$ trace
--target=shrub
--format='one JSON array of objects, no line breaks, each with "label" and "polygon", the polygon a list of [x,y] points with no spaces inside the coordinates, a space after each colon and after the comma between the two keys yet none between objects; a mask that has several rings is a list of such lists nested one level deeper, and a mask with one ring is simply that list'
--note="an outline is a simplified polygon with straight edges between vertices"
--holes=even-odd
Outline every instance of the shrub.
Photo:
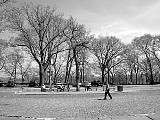
[{"label": "shrub", "polygon": [[37,85],[37,83],[36,82],[32,80],[31,82],[30,80],[29,87],[36,87]]},{"label": "shrub", "polygon": [[6,85],[6,87],[15,87],[15,85],[14,81],[8,81]]}]

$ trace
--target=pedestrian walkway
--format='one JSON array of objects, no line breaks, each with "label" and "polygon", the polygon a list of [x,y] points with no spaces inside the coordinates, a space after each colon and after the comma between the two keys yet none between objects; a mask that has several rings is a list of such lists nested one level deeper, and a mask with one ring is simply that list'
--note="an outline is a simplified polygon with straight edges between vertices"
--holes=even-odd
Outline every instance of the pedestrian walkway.
[{"label": "pedestrian walkway", "polygon": [[67,118],[63,119],[49,118],[27,118],[23,117],[25,118],[21,117],[10,117],[0,116],[0,120],[160,120],[160,116],[153,114],[149,115],[142,115],[128,116],[109,116],[98,118],[91,119],[89,118]]},{"label": "pedestrian walkway", "polygon": [[[0,116],[0,120],[160,120],[160,115],[154,114],[142,114],[140,115],[123,116],[105,116],[98,118],[91,119],[89,118],[68,118],[64,119],[48,118],[29,118],[25,117],[9,116]],[[104,92],[102,88],[95,90],[95,89],[91,91],[84,91],[82,88],[81,90],[77,92],[74,90],[72,90],[68,92],[59,92],[55,91],[49,92],[40,92],[40,87],[39,89],[35,88],[27,88],[26,90],[22,89],[24,90],[19,89],[18,91],[16,88],[15,94],[17,94],[22,95],[20,94],[27,95],[40,95],[57,94],[61,94],[59,95],[66,94],[97,94],[95,93],[102,94],[100,93],[104,94]],[[154,86],[150,86],[146,85],[148,86],[124,86],[124,87],[123,91],[118,91],[115,89],[111,89],[111,93],[115,93],[116,94],[126,92],[134,92],[144,90],[160,90],[160,85]],[[5,92],[4,90],[3,92]]]},{"label": "pedestrian walkway", "polygon": [[[49,92],[49,88],[47,88],[47,92],[41,92],[41,89],[39,88],[27,88],[29,87],[21,89],[20,89],[16,91],[15,90],[15,94],[31,95],[42,95],[57,94],[90,94],[94,93],[94,94],[98,93],[99,94],[103,94],[104,92],[103,87],[97,88],[93,88],[92,90],[86,91],[85,90],[83,87],[79,89],[81,90],[80,91],[76,91],[75,88],[70,88],[70,89],[69,93],[68,91],[60,92],[55,89],[54,90],[54,91]],[[123,91],[117,91],[117,90],[116,86],[111,88],[110,91],[110,93],[117,93],[130,92],[134,92],[144,90],[155,90],[159,89],[160,91],[160,85],[153,85],[155,86],[149,85],[133,85],[135,86],[130,85],[126,85],[124,86],[123,87]]]}]

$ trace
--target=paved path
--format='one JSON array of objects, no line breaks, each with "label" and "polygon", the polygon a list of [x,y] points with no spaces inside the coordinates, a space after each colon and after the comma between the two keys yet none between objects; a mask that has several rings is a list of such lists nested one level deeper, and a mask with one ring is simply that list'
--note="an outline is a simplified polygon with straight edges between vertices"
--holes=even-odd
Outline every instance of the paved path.
[{"label": "paved path", "polygon": [[[40,88],[27,88],[29,87],[13,91],[16,93],[14,94],[24,94],[28,95],[31,94],[29,95],[34,94],[32,95],[36,94],[40,95],[55,94],[83,94],[98,93],[100,94],[101,93],[103,94],[104,93],[103,88],[104,87],[92,88],[92,92],[91,90],[87,91],[85,91],[85,89],[83,87],[79,89],[81,90],[77,92],[75,89],[76,88],[71,88],[69,92],[68,91],[62,92],[57,92],[57,91],[55,88],[54,91],[50,92],[40,92],[41,91]],[[118,93],[129,92],[133,92],[145,90],[157,90],[159,89],[160,91],[160,85],[127,85],[123,86],[123,91],[117,91],[117,87],[111,87],[110,92],[113,93]],[[49,91],[49,89],[47,90]]]},{"label": "paved path", "polygon": [[108,116],[100,118],[93,119],[85,118],[87,119],[83,118],[85,119],[81,118],[69,118],[71,119],[67,118],[69,119],[65,118],[67,119],[62,119],[48,118],[30,118],[16,117],[12,117],[0,116],[0,120],[160,120],[160,116],[156,115],[139,115],[137,116]]},{"label": "paved path", "polygon": [[[25,88],[26,90],[22,90],[17,88],[18,89],[14,88],[16,89],[5,89],[1,90],[0,88],[0,92],[14,92],[15,94],[32,95],[39,95],[56,94],[90,94],[95,93],[102,94],[105,92],[101,89],[103,88],[100,88],[96,91],[95,89],[91,91],[85,91],[82,88],[80,92],[76,92],[73,90],[70,92],[55,92],[57,91],[49,92],[39,92],[39,89],[36,89]],[[63,120],[156,120],[160,120],[160,115],[159,115],[152,113],[154,114],[139,114],[131,116],[104,116],[99,118],[93,119],[92,119],[86,118],[88,119],[76,118],[64,119]],[[147,85],[145,86],[124,86],[123,91],[120,92],[113,89],[111,89],[111,93],[117,93],[130,92],[135,92],[143,90],[158,90],[160,89],[160,85],[152,86]],[[0,120],[35,120],[61,120],[62,119],[50,118],[27,118],[19,116],[6,116],[1,115],[0,118]]]}]

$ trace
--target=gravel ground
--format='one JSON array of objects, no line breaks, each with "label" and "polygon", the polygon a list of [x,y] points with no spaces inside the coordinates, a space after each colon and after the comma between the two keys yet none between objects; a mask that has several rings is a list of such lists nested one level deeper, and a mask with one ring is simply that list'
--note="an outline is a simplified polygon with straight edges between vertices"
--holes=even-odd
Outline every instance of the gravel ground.
[{"label": "gravel ground", "polygon": [[103,100],[104,94],[85,94],[77,95],[79,94],[69,95],[23,95],[13,94],[13,92],[0,92],[0,115],[11,116],[22,116],[26,117],[45,118],[62,118],[60,119],[67,118],[96,118],[104,116],[128,116],[138,114],[149,114],[153,113],[160,114],[160,90],[143,90],[141,91],[124,93],[122,92],[116,93],[112,93],[113,100],[112,98],[112,100],[106,99],[108,100]]}]

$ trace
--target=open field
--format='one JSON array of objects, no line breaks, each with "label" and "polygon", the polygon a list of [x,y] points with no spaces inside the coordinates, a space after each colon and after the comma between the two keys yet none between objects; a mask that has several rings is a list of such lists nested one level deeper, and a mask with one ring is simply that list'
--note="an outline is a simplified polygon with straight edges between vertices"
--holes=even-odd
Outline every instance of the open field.
[{"label": "open field", "polygon": [[[4,88],[0,88],[0,115],[11,116],[22,116],[26,117],[45,118],[58,118],[62,119],[67,118],[95,118],[107,116],[129,116],[143,114],[150,114],[154,113],[156,114],[160,114],[160,86],[152,86],[148,87],[138,86],[125,86],[124,89],[129,91],[129,92],[111,92],[114,99],[110,100],[103,100],[104,95],[102,92],[96,93],[92,92],[87,94],[57,94],[39,95],[35,95],[15,94],[14,92],[19,90],[18,88],[10,89]],[[135,87],[138,91],[131,91],[128,90],[133,90]]]}]

